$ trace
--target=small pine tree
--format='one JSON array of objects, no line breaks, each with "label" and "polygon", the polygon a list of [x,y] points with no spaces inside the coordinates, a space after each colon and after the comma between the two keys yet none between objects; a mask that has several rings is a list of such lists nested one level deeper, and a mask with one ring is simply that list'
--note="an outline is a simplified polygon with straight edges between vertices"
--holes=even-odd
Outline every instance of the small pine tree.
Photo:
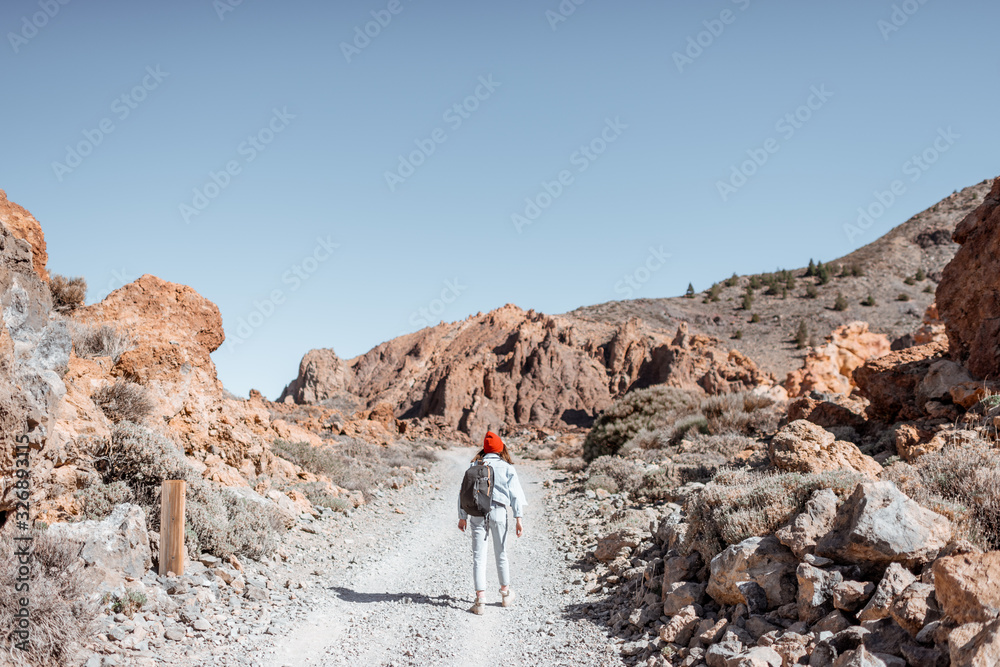
[{"label": "small pine tree", "polygon": [[728,287],[732,287],[737,285],[739,279],[735,271],[730,278],[725,281],[725,285]]},{"label": "small pine tree", "polygon": [[851,267],[851,275],[854,277],[861,277],[865,275],[863,270],[861,266],[857,264],[853,264]]},{"label": "small pine tree", "polygon": [[753,313],[750,319],[750,323],[759,323],[761,319],[758,313]]},{"label": "small pine tree", "polygon": [[794,340],[796,344],[797,349],[802,349],[806,346],[809,336],[809,332],[806,324],[803,319],[799,324],[794,336]]},{"label": "small pine tree", "polygon": [[904,280],[904,284],[911,286],[915,284],[916,280],[912,277],[907,276]]},{"label": "small pine tree", "polygon": [[914,278],[918,281],[924,281],[927,277],[925,272],[921,267],[916,273]]},{"label": "small pine tree", "polygon": [[837,277],[840,278],[845,278],[851,275],[849,267],[845,264],[840,266],[840,272]]},{"label": "small pine tree", "polygon": [[690,282],[685,293],[685,298],[694,299],[696,294],[692,284]]},{"label": "small pine tree", "polygon": [[748,311],[752,308],[754,297],[753,292],[748,289],[744,294],[742,301],[742,309]]},{"label": "small pine tree", "polygon": [[901,302],[905,302],[910,301],[911,297],[910,298],[909,294],[904,293],[900,293],[897,297],[897,300]]},{"label": "small pine tree", "polygon": [[934,294],[936,291],[933,285],[929,284],[924,288],[923,292],[926,293],[930,294]]},{"label": "small pine tree", "polygon": [[876,301],[873,296],[869,294],[866,299],[861,302],[861,305],[868,307],[872,307],[876,305]]},{"label": "small pine tree", "polygon": [[761,286],[761,280],[759,276],[755,275],[750,277],[749,284],[748,286],[750,290],[758,290]]},{"label": "small pine tree", "polygon": [[732,338],[738,340],[742,339],[743,334],[742,330],[738,330],[733,333]]},{"label": "small pine tree", "polygon": [[795,288],[796,284],[795,275],[788,271],[785,281],[785,286],[790,290]]},{"label": "small pine tree", "polygon": [[806,298],[814,299],[818,297],[818,291],[814,285],[810,285],[806,288],[805,297]]},{"label": "small pine tree", "polygon": [[834,311],[843,311],[847,310],[848,306],[848,302],[846,298],[839,292],[834,304]]},{"label": "small pine tree", "polygon": [[813,259],[810,259],[805,275],[807,277],[812,277],[816,275],[816,265]]},{"label": "small pine tree", "polygon": [[788,297],[789,289],[787,286],[783,286],[781,292],[781,298],[783,299],[787,299]]},{"label": "small pine tree", "polygon": [[830,282],[832,275],[831,271],[828,265],[826,265],[819,263],[816,268],[816,277],[817,275],[819,285],[824,285]]},{"label": "small pine tree", "polygon": [[720,300],[721,287],[719,283],[714,283],[711,287],[706,293],[703,303],[716,302]]}]

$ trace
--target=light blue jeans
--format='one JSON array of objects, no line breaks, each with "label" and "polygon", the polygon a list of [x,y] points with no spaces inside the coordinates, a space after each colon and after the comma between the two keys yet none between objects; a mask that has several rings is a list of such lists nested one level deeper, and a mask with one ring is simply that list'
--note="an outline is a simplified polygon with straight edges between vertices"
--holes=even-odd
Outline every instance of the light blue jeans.
[{"label": "light blue jeans", "polygon": [[[506,550],[506,544],[508,532],[508,518],[507,507],[503,505],[494,505],[488,515],[489,523],[489,530],[492,534],[498,578],[501,586],[509,586],[509,571]],[[488,546],[486,522],[485,518],[470,516],[469,521],[472,530],[473,574],[475,591],[486,591],[486,566]]]}]

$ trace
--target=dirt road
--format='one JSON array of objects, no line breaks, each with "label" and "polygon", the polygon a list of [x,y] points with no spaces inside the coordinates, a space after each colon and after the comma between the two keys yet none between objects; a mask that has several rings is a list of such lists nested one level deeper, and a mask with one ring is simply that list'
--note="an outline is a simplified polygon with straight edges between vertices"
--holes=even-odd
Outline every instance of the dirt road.
[{"label": "dirt road", "polygon": [[[568,611],[584,597],[578,574],[560,551],[549,528],[560,518],[548,512],[544,479],[555,474],[540,464],[524,463],[517,466],[528,500],[523,538],[509,537],[512,586],[519,595],[515,608],[501,608],[495,567],[490,556],[486,614],[477,617],[467,611],[472,599],[470,535],[457,530],[457,487],[473,450],[454,450],[444,453],[425,483],[396,493],[392,508],[376,503],[355,513],[350,531],[331,537],[334,565],[320,575],[320,587],[326,591],[309,614],[275,642],[275,650],[264,663],[277,666],[401,665],[621,665],[617,652],[597,625]],[[348,547],[338,559],[338,547]]]}]

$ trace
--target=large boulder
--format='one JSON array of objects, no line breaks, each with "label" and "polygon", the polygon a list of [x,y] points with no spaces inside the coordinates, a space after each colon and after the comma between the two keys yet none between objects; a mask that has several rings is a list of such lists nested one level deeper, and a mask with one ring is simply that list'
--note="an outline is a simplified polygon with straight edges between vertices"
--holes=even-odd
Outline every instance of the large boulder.
[{"label": "large boulder", "polygon": [[637,547],[642,541],[644,537],[643,531],[633,528],[625,528],[613,532],[598,540],[594,555],[596,559],[602,562],[611,562],[620,555]]},{"label": "large boulder", "polygon": [[759,607],[773,608],[796,601],[797,588],[796,571],[798,561],[792,552],[773,536],[749,538],[724,550],[710,561],[710,576],[707,589],[708,595],[721,604],[745,604],[755,613],[764,613]]},{"label": "large boulder", "polygon": [[99,582],[103,590],[109,590],[120,583],[123,577],[140,580],[152,566],[151,553],[147,531],[145,514],[139,506],[126,503],[116,506],[111,515],[102,520],[93,520],[74,523],[59,523],[48,528],[56,536],[78,545],[78,555],[86,566],[85,573],[95,582]]},{"label": "large boulder", "polygon": [[854,371],[854,379],[862,395],[870,401],[869,416],[891,423],[902,419],[919,419],[923,417],[923,412],[918,404],[917,389],[928,373],[931,366],[945,357],[949,348],[939,342],[896,351],[869,361]]},{"label": "large boulder", "polygon": [[994,551],[980,554],[971,553],[941,558],[934,562],[933,568],[936,596],[944,612],[958,623],[985,622],[996,618],[1000,612],[1000,552]]},{"label": "large boulder", "polygon": [[877,479],[882,469],[876,461],[863,453],[852,443],[837,440],[834,435],[820,426],[804,420],[798,420],[788,424],[773,437],[769,445],[769,453],[772,464],[780,470],[791,472],[812,473],[850,469],[865,475],[872,479]]},{"label": "large boulder", "polygon": [[803,558],[806,554],[814,552],[817,540],[829,532],[836,516],[838,505],[838,500],[835,493],[829,489],[821,489],[814,492],[810,500],[806,502],[803,512],[799,514],[787,525],[776,531],[775,535],[780,542],[791,549],[798,558]]},{"label": "large boulder", "polygon": [[872,566],[884,566],[894,562],[910,566],[920,565],[934,559],[951,538],[952,528],[948,519],[921,506],[906,496],[891,482],[860,483],[840,508],[832,530],[818,542],[816,553],[844,562]]},{"label": "large boulder", "polygon": [[892,603],[900,593],[916,581],[916,577],[908,570],[898,563],[890,563],[886,569],[874,593],[866,605],[856,617],[861,621],[873,621],[889,617]]},{"label": "large boulder", "polygon": [[963,364],[972,374],[981,379],[1000,375],[1000,179],[996,179],[982,204],[960,222],[954,232],[953,240],[961,245],[954,257],[945,268],[937,292],[938,311],[946,326],[952,357]]}]

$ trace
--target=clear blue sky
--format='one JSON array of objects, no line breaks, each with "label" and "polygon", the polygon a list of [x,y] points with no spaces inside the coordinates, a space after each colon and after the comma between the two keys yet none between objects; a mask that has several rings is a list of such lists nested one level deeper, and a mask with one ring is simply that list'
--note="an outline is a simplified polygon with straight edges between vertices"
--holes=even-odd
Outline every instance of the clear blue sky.
[{"label": "clear blue sky", "polygon": [[[0,186],[41,220],[48,240],[50,271],[87,278],[91,301],[146,272],[193,287],[220,306],[229,340],[214,356],[223,382],[239,395],[254,387],[274,398],[309,348],[332,347],[345,358],[423,325],[422,307],[436,320],[454,320],[510,302],[551,313],[618,298],[676,296],[691,282],[699,290],[730,274],[804,265],[810,257],[829,260],[863,244],[954,190],[997,174],[998,55],[995,36],[1000,6],[989,1],[910,0],[906,3],[882,1],[804,2],[755,0],[692,2],[586,0],[563,18],[558,0],[504,3],[417,0],[340,2],[243,0],[111,1],[9,0],[0,5],[0,75],[6,92],[0,141]],[[867,230],[850,238],[843,228],[898,178],[903,192]],[[723,197],[718,186],[751,155],[768,159],[748,178]],[[412,175],[399,160],[427,147]],[[936,160],[924,170],[907,161],[925,151]],[[670,256],[645,273],[651,247]],[[517,231],[512,214],[535,217]],[[537,216],[525,198],[546,206]]]}]

